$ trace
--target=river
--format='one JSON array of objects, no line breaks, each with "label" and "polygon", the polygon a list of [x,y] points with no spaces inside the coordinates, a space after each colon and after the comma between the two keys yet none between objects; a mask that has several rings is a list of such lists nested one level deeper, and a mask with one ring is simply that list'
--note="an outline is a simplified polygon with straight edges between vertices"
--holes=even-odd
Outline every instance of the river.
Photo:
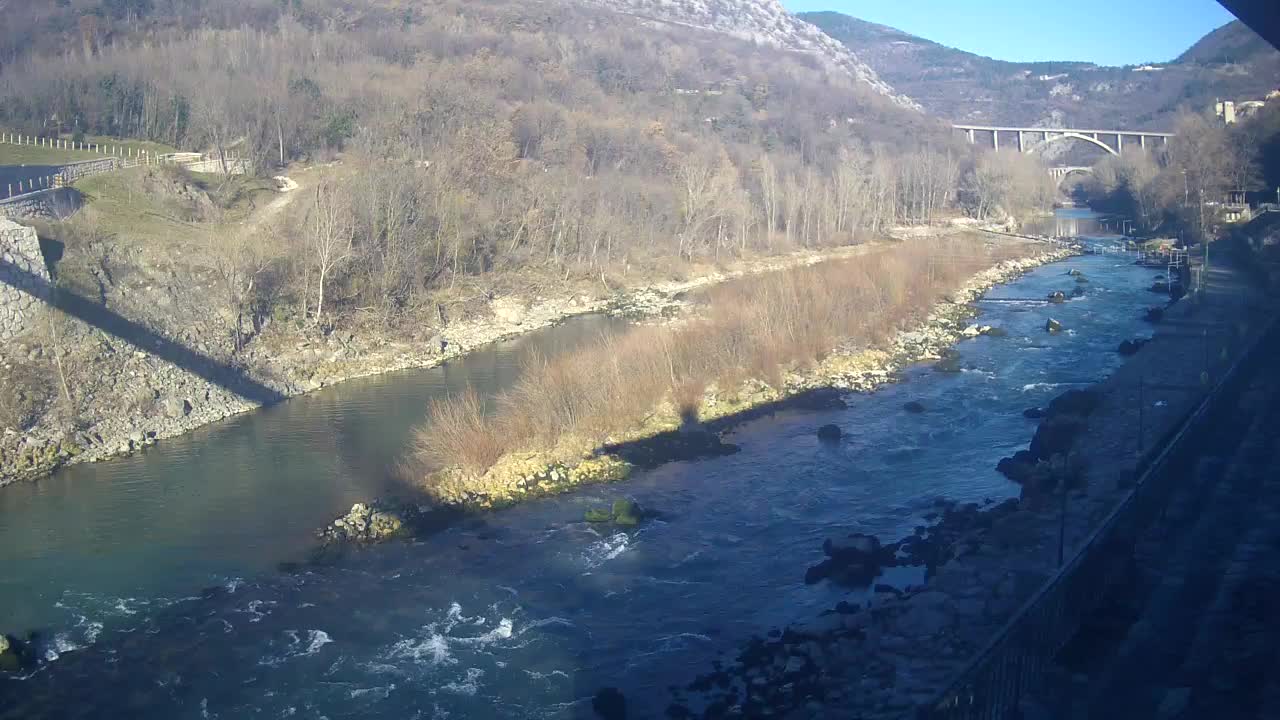
[{"label": "river", "polygon": [[[963,373],[945,374],[914,367],[902,383],[850,398],[846,410],[785,412],[743,425],[727,439],[743,449],[733,456],[664,465],[619,485],[592,487],[458,522],[426,537],[359,550],[326,565],[277,570],[279,563],[305,558],[314,530],[357,501],[394,490],[393,470],[429,400],[470,383],[489,394],[512,382],[529,350],[563,351],[617,320],[583,317],[437,368],[351,382],[155,446],[139,456],[67,469],[44,481],[0,490],[0,630],[40,629],[47,662],[26,680],[0,680],[0,708],[14,702],[21,717],[241,718],[320,717],[417,718],[590,718],[590,696],[603,685],[621,686],[639,717],[656,716],[668,699],[665,687],[687,680],[755,634],[809,617],[849,596],[846,590],[802,583],[805,568],[821,558],[821,539],[838,532],[870,532],[892,540],[912,532],[939,497],[978,502],[1016,496],[1018,487],[993,470],[998,459],[1027,444],[1035,425],[1020,414],[1070,387],[1101,379],[1122,361],[1114,349],[1121,340],[1147,333],[1140,311],[1159,300],[1147,290],[1151,274],[1123,256],[1091,255],[1041,268],[988,294],[981,322],[1006,328],[1008,337],[981,337],[959,344]],[[663,515],[630,532],[600,531],[581,522],[584,509],[627,494]],[[1032,299],[1075,287],[1065,269],[1078,267],[1090,279],[1085,296],[1055,307]],[[814,430],[830,422],[845,430],[838,446],[819,445]],[[1049,315],[1061,320],[1067,332],[1050,336],[1042,328]],[[922,415],[903,412],[907,400],[924,404]]]}]

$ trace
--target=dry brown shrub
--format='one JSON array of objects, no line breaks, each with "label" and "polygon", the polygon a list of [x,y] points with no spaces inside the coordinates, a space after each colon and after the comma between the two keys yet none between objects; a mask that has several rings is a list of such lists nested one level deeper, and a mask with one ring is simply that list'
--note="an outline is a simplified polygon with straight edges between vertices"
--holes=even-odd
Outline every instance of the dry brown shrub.
[{"label": "dry brown shrub", "polygon": [[428,421],[414,432],[414,454],[420,459],[435,463],[439,466],[456,466],[476,474],[482,473],[508,450],[498,427],[485,417],[483,403],[475,391],[469,386],[463,393],[431,402]]},{"label": "dry brown shrub", "polygon": [[576,352],[557,359],[533,358],[514,387],[498,397],[496,417],[486,422],[473,392],[433,405],[429,423],[419,434],[419,452],[428,465],[457,465],[479,475],[506,450],[551,448],[567,436],[599,442],[611,435],[637,427],[665,401],[684,419],[695,418],[708,386],[731,392],[751,377],[781,389],[787,371],[816,363],[839,343],[854,347],[875,345],[899,330],[921,320],[939,298],[976,272],[1005,259],[1025,253],[1025,248],[999,248],[969,238],[911,242],[847,261],[832,262],[737,280],[709,290],[701,317],[677,327],[643,327],[605,335]]}]

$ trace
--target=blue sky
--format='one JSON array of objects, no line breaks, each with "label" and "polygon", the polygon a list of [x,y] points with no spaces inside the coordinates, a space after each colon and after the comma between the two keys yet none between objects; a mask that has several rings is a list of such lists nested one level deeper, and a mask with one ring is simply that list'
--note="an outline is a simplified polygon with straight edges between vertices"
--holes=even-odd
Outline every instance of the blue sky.
[{"label": "blue sky", "polygon": [[1073,0],[1059,1],[998,0],[780,0],[791,12],[831,10],[893,27],[947,45],[994,58],[1015,61],[1052,60],[1082,60],[1110,66],[1172,60],[1209,31],[1232,20],[1233,16],[1214,0]]}]

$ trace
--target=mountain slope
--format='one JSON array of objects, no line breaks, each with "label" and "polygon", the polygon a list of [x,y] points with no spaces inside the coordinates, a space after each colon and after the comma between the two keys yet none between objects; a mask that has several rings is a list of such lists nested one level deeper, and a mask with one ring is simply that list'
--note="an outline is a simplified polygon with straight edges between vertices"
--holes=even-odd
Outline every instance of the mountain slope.
[{"label": "mountain slope", "polygon": [[1018,125],[1065,125],[1159,130],[1169,128],[1174,114],[1182,107],[1207,108],[1218,99],[1246,100],[1262,97],[1280,83],[1280,53],[1237,20],[1213,31],[1172,63],[1152,66],[1107,67],[1081,62],[1016,63],[997,60],[955,49],[891,28],[832,12],[804,13],[799,16],[850,47],[887,82],[918,101],[928,112],[953,121]]},{"label": "mountain slope", "polygon": [[847,73],[903,107],[921,109],[918,104],[883,80],[871,66],[859,59],[849,45],[837,41],[817,27],[788,12],[778,0],[587,0],[587,4],[593,4],[651,21],[679,24],[722,33],[741,39],[813,56],[828,66]]}]

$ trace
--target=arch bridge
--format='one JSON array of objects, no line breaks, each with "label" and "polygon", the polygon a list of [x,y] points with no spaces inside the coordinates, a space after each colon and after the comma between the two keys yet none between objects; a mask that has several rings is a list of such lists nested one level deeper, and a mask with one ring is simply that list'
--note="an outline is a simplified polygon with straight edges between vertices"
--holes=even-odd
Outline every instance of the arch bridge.
[{"label": "arch bridge", "polygon": [[977,143],[977,137],[990,137],[993,150],[1000,150],[1002,134],[1006,140],[1006,147],[1016,147],[1019,152],[1032,153],[1039,152],[1052,143],[1068,140],[1078,140],[1095,145],[1112,155],[1122,155],[1127,141],[1131,148],[1135,140],[1138,146],[1144,149],[1150,146],[1162,146],[1175,134],[1166,132],[1061,128],[1044,128],[973,125],[955,124],[953,128],[964,133],[971,144]]},{"label": "arch bridge", "polygon": [[1066,178],[1073,174],[1084,174],[1093,175],[1094,171],[1092,167],[1084,166],[1058,166],[1048,168],[1048,173],[1057,183],[1060,188]]}]

